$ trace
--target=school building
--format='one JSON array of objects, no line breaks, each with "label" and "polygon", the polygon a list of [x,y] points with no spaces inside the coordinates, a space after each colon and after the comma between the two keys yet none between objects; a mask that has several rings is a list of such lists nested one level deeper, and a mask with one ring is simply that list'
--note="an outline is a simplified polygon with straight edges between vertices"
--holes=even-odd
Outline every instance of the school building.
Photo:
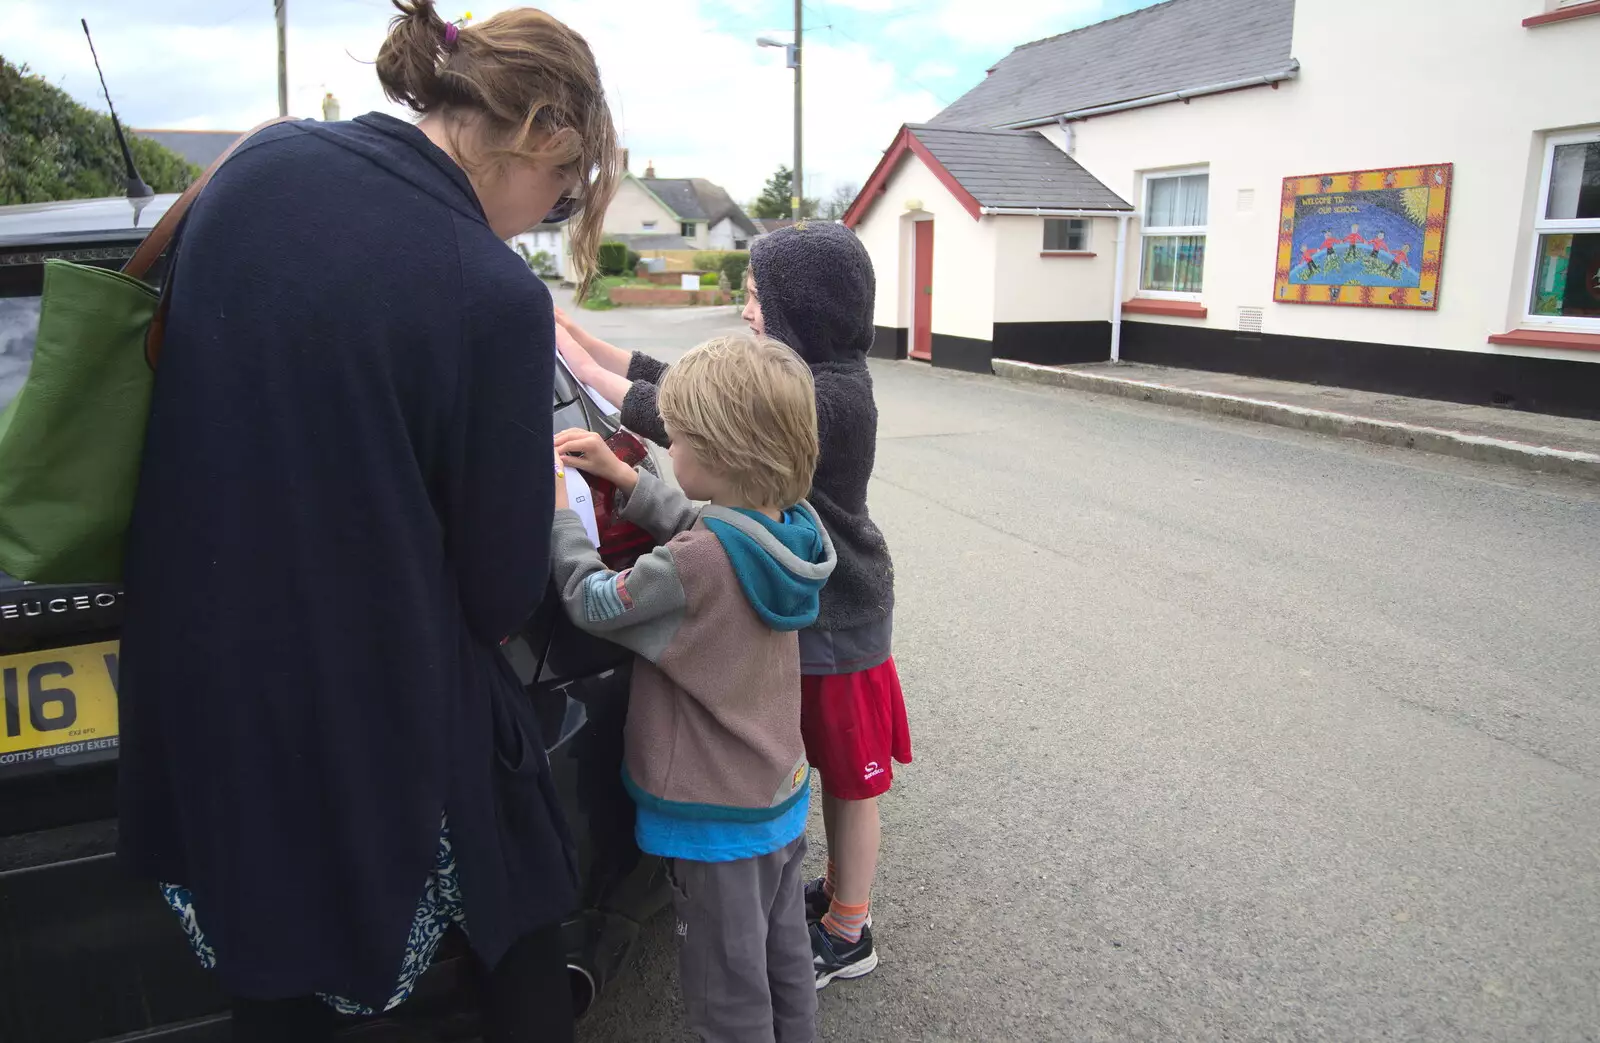
[{"label": "school building", "polygon": [[1600,0],[1339,0],[1172,0],[1118,18],[1016,48],[979,84],[926,124],[902,126],[845,218],[870,250],[878,274],[875,355],[928,359],[934,365],[987,373],[995,357],[1059,365],[1111,358],[1600,418]]}]

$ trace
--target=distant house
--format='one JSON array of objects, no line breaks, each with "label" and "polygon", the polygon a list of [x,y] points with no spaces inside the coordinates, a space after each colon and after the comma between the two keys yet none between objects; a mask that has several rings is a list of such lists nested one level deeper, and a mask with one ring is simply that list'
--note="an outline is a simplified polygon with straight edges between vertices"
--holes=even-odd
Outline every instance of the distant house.
[{"label": "distant house", "polygon": [[[748,248],[749,240],[759,233],[756,226],[723,188],[703,178],[657,178],[651,165],[642,177],[626,171],[608,208],[603,228],[608,237],[630,242],[634,249],[659,249],[731,250]],[[666,245],[667,239],[656,239],[656,245],[640,245],[637,239],[642,236],[673,237],[682,241],[682,245]]]},{"label": "distant house", "polygon": [[566,226],[559,224],[540,224],[533,229],[510,240],[509,245],[529,259],[531,264],[536,256],[541,253],[548,255],[545,271],[563,278],[567,277],[570,264]]},{"label": "distant house", "polygon": [[793,226],[796,222],[794,218],[751,218],[757,229],[756,237],[774,232],[781,228]]},{"label": "distant house", "polygon": [[869,249],[877,275],[876,355],[930,357],[934,365],[989,372],[993,358],[1056,363],[1122,359],[1554,412],[1600,412],[1600,97],[1593,68],[1600,51],[1600,0],[1464,3],[1460,0],[1172,0],[1016,48],[929,124],[901,126],[845,219]]},{"label": "distant house", "polygon": [[202,169],[209,167],[243,132],[226,130],[193,130],[135,129],[133,134],[153,141],[176,153]]}]

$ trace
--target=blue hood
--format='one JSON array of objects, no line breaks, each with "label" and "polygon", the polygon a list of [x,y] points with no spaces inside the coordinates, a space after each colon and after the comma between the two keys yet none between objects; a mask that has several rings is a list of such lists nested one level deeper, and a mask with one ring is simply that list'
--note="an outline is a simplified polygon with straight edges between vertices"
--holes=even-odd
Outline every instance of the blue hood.
[{"label": "blue hood", "polygon": [[728,556],[744,594],[756,614],[775,631],[797,631],[812,625],[818,616],[820,591],[837,563],[832,542],[809,504],[803,503],[783,513],[782,520],[775,521],[757,512],[708,506],[702,514],[707,528],[718,538]]}]

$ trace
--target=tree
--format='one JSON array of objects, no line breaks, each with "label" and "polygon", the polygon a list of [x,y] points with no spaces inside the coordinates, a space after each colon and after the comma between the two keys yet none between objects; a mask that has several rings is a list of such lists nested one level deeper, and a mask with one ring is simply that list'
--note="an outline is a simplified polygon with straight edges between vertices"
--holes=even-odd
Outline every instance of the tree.
[{"label": "tree", "polygon": [[860,192],[859,186],[853,183],[845,182],[836,185],[821,209],[822,216],[830,220],[841,220]]},{"label": "tree", "polygon": [[[751,216],[766,219],[792,217],[793,171],[786,165],[780,165],[774,175],[769,178],[761,194],[752,205],[749,212]],[[819,199],[808,197],[802,201],[802,217],[815,217],[820,209]]]},{"label": "tree", "polygon": [[[27,70],[0,58],[0,205],[122,195],[125,189],[123,164],[110,118],[75,103],[68,94]],[[181,192],[199,173],[198,168],[156,142],[130,135],[128,142],[141,176],[158,192]]]}]

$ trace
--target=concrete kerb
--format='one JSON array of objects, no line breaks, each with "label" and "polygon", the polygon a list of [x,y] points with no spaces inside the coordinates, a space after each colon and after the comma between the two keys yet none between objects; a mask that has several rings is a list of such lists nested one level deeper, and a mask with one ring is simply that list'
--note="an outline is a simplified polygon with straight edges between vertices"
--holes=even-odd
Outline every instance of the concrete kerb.
[{"label": "concrete kerb", "polygon": [[1600,481],[1600,455],[1547,447],[1417,425],[1360,417],[1259,399],[1217,393],[1095,373],[999,359],[993,361],[995,374],[1004,378],[1150,402],[1285,427],[1486,462],[1508,464],[1530,470]]}]

